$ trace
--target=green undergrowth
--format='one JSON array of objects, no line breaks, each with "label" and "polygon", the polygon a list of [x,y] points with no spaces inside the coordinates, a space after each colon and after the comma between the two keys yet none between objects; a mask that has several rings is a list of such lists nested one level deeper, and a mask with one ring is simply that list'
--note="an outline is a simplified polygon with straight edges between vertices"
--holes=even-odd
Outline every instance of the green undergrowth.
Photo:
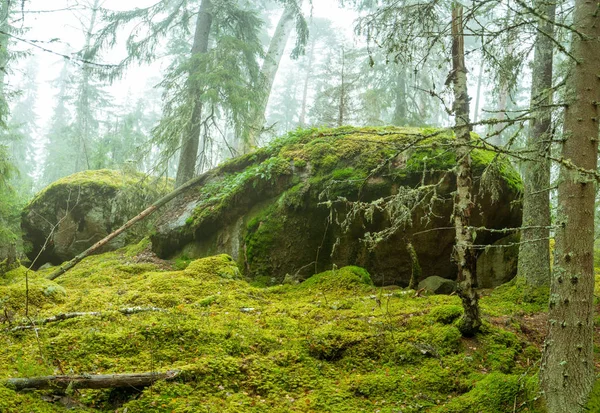
[{"label": "green undergrowth", "polygon": [[[463,312],[457,296],[416,296],[412,290],[374,288],[369,273],[360,267],[344,267],[318,274],[302,282],[262,288],[248,284],[229,255],[219,255],[189,262],[185,269],[166,271],[137,258],[144,244],[88,258],[53,282],[44,279],[53,269],[28,273],[32,299],[28,313],[40,330],[8,331],[18,325],[26,325],[21,292],[26,272],[22,267],[6,275],[0,284],[0,301],[11,316],[3,325],[0,352],[0,378],[23,377],[51,374],[102,374],[181,370],[179,378],[171,382],[159,381],[147,389],[67,391],[65,398],[82,404],[74,411],[125,412],[441,412],[510,412],[516,402],[522,411],[536,411],[532,402],[536,395],[534,370],[531,366],[530,343],[510,330],[486,323],[482,333],[468,341],[462,338],[455,324]],[[10,413],[68,411],[59,400],[44,392],[18,393],[0,385],[0,411]],[[43,318],[69,312],[100,312],[44,325]],[[513,305],[500,296],[493,302],[512,312]],[[123,310],[138,307],[147,311],[124,316]]]}]

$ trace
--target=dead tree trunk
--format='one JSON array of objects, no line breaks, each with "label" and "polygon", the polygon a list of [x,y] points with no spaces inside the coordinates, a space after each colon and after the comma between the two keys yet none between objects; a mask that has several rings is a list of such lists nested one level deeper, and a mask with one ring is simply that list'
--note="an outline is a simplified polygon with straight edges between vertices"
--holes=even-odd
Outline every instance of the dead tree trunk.
[{"label": "dead tree trunk", "polygon": [[453,212],[456,237],[454,256],[458,267],[457,292],[462,301],[464,309],[464,314],[459,325],[462,335],[471,336],[479,330],[481,323],[478,302],[478,295],[473,287],[474,283],[476,261],[473,249],[473,238],[470,226],[470,217],[473,209],[472,194],[472,175],[470,151],[471,136],[470,138],[469,101],[467,86],[467,72],[464,59],[463,7],[455,3],[452,10],[452,57],[453,67],[451,75],[453,84],[455,125],[457,166],[457,188],[454,199],[454,208]]},{"label": "dead tree trunk", "polygon": [[159,380],[171,380],[177,377],[181,373],[177,370],[172,370],[162,373],[155,372],[126,374],[98,375],[51,376],[46,376],[27,378],[15,378],[7,379],[4,383],[6,386],[16,391],[31,390],[66,390],[67,388],[74,389],[97,389],[127,387],[144,387],[149,386]]},{"label": "dead tree trunk", "polygon": [[191,187],[204,183],[214,173],[210,171],[189,181],[163,197],[119,228],[101,240],[97,242],[89,248],[65,264],[61,266],[46,278],[51,280],[55,279],[73,267],[82,260],[88,256],[92,255],[98,251],[111,240],[127,230],[136,223],[148,217],[161,207]]}]

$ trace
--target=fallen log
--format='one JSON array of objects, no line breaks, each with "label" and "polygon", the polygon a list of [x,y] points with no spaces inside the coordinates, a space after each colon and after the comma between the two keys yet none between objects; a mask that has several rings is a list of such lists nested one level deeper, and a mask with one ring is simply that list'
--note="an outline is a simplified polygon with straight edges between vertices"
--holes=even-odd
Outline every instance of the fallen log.
[{"label": "fallen log", "polygon": [[136,223],[144,219],[152,214],[161,207],[191,187],[204,183],[210,177],[214,175],[215,171],[210,171],[190,180],[186,183],[158,200],[139,214],[134,217],[122,226],[105,237],[80,254],[57,269],[46,278],[53,280],[72,268],[82,260],[88,256],[93,254],[113,239],[127,230]]},{"label": "fallen log", "polygon": [[[33,329],[37,326],[79,317],[90,316],[100,316],[114,314],[114,311],[110,312],[82,312],[62,313],[43,319],[37,320],[32,324],[16,326],[5,330],[13,332]],[[122,308],[116,311],[126,316],[144,312],[165,312],[165,309],[154,307],[132,307],[128,308]]]},{"label": "fallen log", "polygon": [[28,378],[13,378],[5,380],[4,385],[16,391],[35,390],[47,390],[88,389],[117,388],[124,387],[146,387],[159,380],[171,380],[177,377],[181,371],[178,370],[171,370],[163,373],[155,372],[124,374],[100,375],[80,375],[44,376]]}]

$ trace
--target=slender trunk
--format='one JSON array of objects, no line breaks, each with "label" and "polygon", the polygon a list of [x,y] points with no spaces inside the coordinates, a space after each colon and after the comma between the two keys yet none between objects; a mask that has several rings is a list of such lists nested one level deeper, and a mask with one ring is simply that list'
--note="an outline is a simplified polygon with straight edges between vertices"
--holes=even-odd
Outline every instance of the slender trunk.
[{"label": "slender trunk", "polygon": [[394,125],[401,126],[407,124],[407,107],[406,84],[406,75],[405,68],[398,65],[397,70],[396,94],[395,101],[395,109],[392,122]]},{"label": "slender trunk", "polygon": [[[85,63],[82,68],[82,78],[77,102],[76,117],[78,140],[78,150],[75,162],[75,172],[85,169],[91,169],[89,158],[89,144],[91,128],[89,120],[91,108],[89,98],[90,90],[91,67]],[[97,17],[100,0],[95,0],[92,8],[92,12],[89,24],[86,31],[85,43],[83,49],[85,58],[90,48]],[[82,161],[86,162],[83,166],[79,164]]]},{"label": "slender trunk", "polygon": [[464,314],[459,325],[460,332],[466,336],[471,336],[479,330],[481,323],[478,302],[478,295],[473,287],[476,273],[475,269],[476,261],[473,249],[473,236],[470,227],[470,217],[473,209],[472,194],[472,175],[470,151],[470,141],[469,100],[467,86],[467,72],[464,59],[463,7],[455,2],[452,11],[452,38],[453,85],[455,125],[457,166],[457,188],[454,199],[454,223],[456,234],[456,243],[454,251],[454,257],[458,267],[457,292],[462,301]]},{"label": "slender trunk", "polygon": [[478,74],[478,79],[477,83],[476,96],[475,103],[474,116],[473,123],[477,123],[478,119],[478,116],[480,105],[481,90],[482,84],[483,74],[484,64],[483,59],[482,57],[481,61]]},{"label": "slender trunk", "polygon": [[311,45],[309,51],[308,64],[304,81],[302,103],[301,108],[301,112],[299,120],[299,127],[305,127],[306,123],[307,101],[310,76],[312,72],[312,68],[314,60],[314,55],[316,40],[314,36],[311,41]]},{"label": "slender trunk", "polygon": [[[491,139],[492,143],[499,146],[504,144],[503,133],[502,133],[506,123],[503,121],[507,119],[507,114],[506,114],[509,96],[509,92],[508,81],[501,76],[500,80],[498,101],[497,114],[497,119],[500,121],[494,125],[494,134]],[[508,34],[505,44],[505,53],[509,56],[513,55],[515,37],[511,34],[514,32],[508,29],[512,14],[512,10],[508,9],[506,17],[505,30]]]},{"label": "slender trunk", "polygon": [[595,182],[592,176],[582,173],[574,168],[596,171],[597,165],[600,106],[600,77],[597,72],[600,65],[600,15],[597,2],[588,0],[575,0],[572,25],[577,31],[573,36],[571,55],[577,59],[567,80],[568,104],[565,109],[562,157],[566,162],[561,165],[558,188],[558,202],[555,263],[552,275],[548,320],[549,332],[545,342],[540,373],[540,379],[549,413],[568,412],[582,412],[594,383],[593,337],[594,329],[594,278],[593,255]]},{"label": "slender trunk", "polygon": [[5,92],[5,77],[10,58],[10,55],[8,51],[9,38],[8,34],[11,30],[9,22],[10,20],[10,7],[12,3],[7,0],[3,0],[0,4],[2,8],[0,11],[0,29],[5,33],[0,33],[0,114],[0,126],[4,126],[7,120],[8,114],[8,105]]},{"label": "slender trunk", "polygon": [[259,101],[254,111],[244,147],[244,154],[257,146],[257,140],[262,130],[265,120],[265,115],[274,80],[278,70],[292,27],[294,14],[291,8],[287,7],[282,14],[270,43],[269,49],[264,60],[259,77],[259,90],[260,96]]},{"label": "slender trunk", "polygon": [[527,138],[527,147],[535,153],[536,161],[523,163],[523,171],[524,192],[523,201],[523,215],[522,224],[526,229],[521,230],[521,243],[519,248],[518,275],[525,280],[528,285],[537,286],[550,284],[550,264],[549,241],[550,209],[549,198],[550,176],[550,166],[548,158],[551,138],[551,111],[548,105],[552,102],[553,46],[552,40],[556,7],[555,3],[547,3],[543,1],[537,1],[542,4],[548,4],[543,12],[547,19],[540,21],[536,42],[532,76],[531,101],[530,105],[533,114],[529,134]]},{"label": "slender trunk", "polygon": [[194,79],[201,72],[200,61],[201,55],[207,53],[208,49],[209,37],[213,19],[212,12],[213,6],[211,0],[202,0],[197,18],[193,45],[191,52],[192,67],[189,74],[188,85],[189,100],[191,107],[190,118],[183,133],[175,185],[179,187],[194,177],[201,131],[201,116],[202,112],[201,91],[198,87]]},{"label": "slender trunk", "polygon": [[343,126],[344,120],[344,116],[345,96],[345,51],[342,47],[342,56],[341,79],[340,91],[339,104],[338,113],[337,126],[339,127]]}]

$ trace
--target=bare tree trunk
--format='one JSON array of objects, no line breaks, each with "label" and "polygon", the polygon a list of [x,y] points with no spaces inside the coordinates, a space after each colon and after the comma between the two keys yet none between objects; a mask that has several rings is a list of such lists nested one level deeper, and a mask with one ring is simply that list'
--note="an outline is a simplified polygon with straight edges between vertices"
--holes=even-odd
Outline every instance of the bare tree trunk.
[{"label": "bare tree trunk", "polygon": [[94,389],[128,387],[144,387],[149,386],[159,380],[171,380],[175,378],[179,375],[179,371],[174,370],[163,373],[154,372],[127,374],[97,375],[48,376],[25,378],[13,378],[7,379],[4,383],[6,386],[16,391],[31,390],[66,390],[67,388],[76,389]]},{"label": "bare tree trunk", "polygon": [[316,43],[316,37],[312,36],[311,44],[309,52],[308,64],[304,81],[302,102],[301,107],[301,113],[299,119],[299,127],[305,127],[306,123],[307,102],[309,82],[312,71],[312,68],[314,60],[314,54]]},{"label": "bare tree trunk", "polygon": [[523,201],[523,215],[522,224],[526,229],[521,230],[521,243],[519,248],[518,275],[525,280],[528,285],[537,286],[550,284],[550,264],[549,241],[550,211],[549,197],[550,177],[550,166],[548,158],[551,142],[551,110],[548,106],[552,101],[553,49],[554,45],[551,38],[554,34],[555,4],[537,0],[540,5],[548,4],[544,10],[540,10],[548,20],[540,20],[536,42],[532,76],[531,101],[530,105],[533,114],[530,126],[530,133],[527,138],[527,147],[535,151],[536,161],[523,162],[523,171],[524,192]]},{"label": "bare tree trunk", "polygon": [[192,187],[204,183],[208,178],[212,176],[212,172],[210,171],[190,180],[170,193],[155,202],[149,207],[133,218],[116,230],[101,240],[97,242],[89,248],[65,264],[61,266],[46,278],[53,280],[66,272],[86,257],[92,255],[101,249],[105,245],[113,239],[130,228],[136,223],[146,218],[168,202]]},{"label": "bare tree trunk", "polygon": [[397,80],[395,90],[396,90],[395,103],[395,108],[392,122],[394,125],[401,126],[405,125],[407,122],[407,108],[406,73],[405,68],[397,64],[397,77],[396,75]]},{"label": "bare tree trunk", "polygon": [[[72,172],[77,172],[83,169],[91,169],[89,158],[89,141],[91,137],[90,113],[91,109],[90,94],[89,87],[90,89],[91,67],[84,63],[82,69],[82,77],[76,104],[76,122],[78,138],[78,146],[75,164],[75,170]],[[84,58],[87,58],[85,54],[89,52],[90,46],[95,28],[98,11],[100,4],[100,0],[95,0],[92,8],[92,12],[89,24],[86,30],[85,44],[83,49],[84,53]],[[84,167],[79,164],[82,159],[85,161]]]},{"label": "bare tree trunk", "polygon": [[202,54],[206,54],[208,50],[209,37],[213,19],[212,12],[213,6],[211,0],[202,0],[197,18],[193,46],[192,45],[191,57],[193,65],[188,78],[188,86],[189,100],[191,105],[190,118],[183,135],[179,161],[176,178],[176,187],[180,186],[194,177],[201,131],[201,117],[202,111],[201,92],[193,78],[202,70],[199,63]]},{"label": "bare tree trunk", "polygon": [[257,146],[257,140],[262,130],[265,120],[265,114],[274,81],[292,28],[293,18],[294,16],[292,7],[286,7],[279,21],[274,34],[271,40],[269,48],[262,66],[259,78],[260,99],[254,112],[244,145],[243,151],[246,153]]},{"label": "bare tree trunk", "polygon": [[472,175],[470,151],[470,141],[469,100],[467,86],[467,72],[464,59],[463,7],[455,2],[452,11],[452,55],[453,69],[452,73],[454,100],[453,108],[455,116],[455,124],[457,167],[457,188],[454,199],[454,208],[453,212],[456,235],[456,243],[454,251],[454,256],[458,267],[457,292],[462,301],[464,313],[459,325],[460,332],[466,336],[471,336],[479,330],[481,323],[478,301],[478,295],[473,287],[474,283],[476,261],[473,249],[473,236],[470,227],[470,217],[473,209],[472,194]]},{"label": "bare tree trunk", "polygon": [[342,46],[342,56],[341,79],[339,105],[338,111],[337,126],[339,127],[343,126],[344,122],[344,108],[346,104],[345,97],[345,86],[346,88],[345,79],[345,50]]},{"label": "bare tree trunk", "polygon": [[479,112],[480,106],[481,91],[483,75],[484,63],[482,57],[479,69],[478,76],[476,94],[475,103],[474,116],[473,123],[477,123],[478,119]]},{"label": "bare tree trunk", "polygon": [[600,109],[600,77],[597,72],[600,65],[600,15],[597,2],[588,0],[575,0],[572,25],[578,32],[572,34],[572,55],[577,61],[572,67],[567,82],[568,104],[565,110],[562,158],[567,161],[561,165],[558,189],[558,203],[555,263],[552,276],[548,319],[549,323],[549,332],[545,342],[540,373],[540,379],[549,413],[582,412],[594,383],[593,335],[594,331],[594,274],[593,259],[595,182],[592,176],[582,173],[574,168],[596,171],[597,163]]}]

